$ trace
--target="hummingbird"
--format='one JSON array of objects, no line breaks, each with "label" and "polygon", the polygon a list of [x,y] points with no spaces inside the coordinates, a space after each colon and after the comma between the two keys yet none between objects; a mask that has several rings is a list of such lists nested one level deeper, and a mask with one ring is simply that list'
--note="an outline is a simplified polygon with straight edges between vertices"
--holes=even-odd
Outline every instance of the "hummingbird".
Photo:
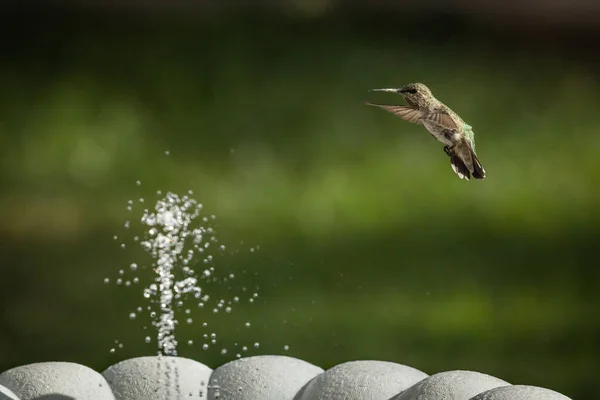
[{"label": "hummingbird", "polygon": [[476,179],[484,179],[486,174],[476,154],[473,129],[448,107],[434,97],[430,89],[422,83],[411,83],[399,88],[371,89],[371,91],[390,92],[402,95],[408,105],[384,105],[367,102],[365,104],[379,107],[411,123],[422,124],[433,137],[445,145],[443,150],[450,158],[451,167],[460,179],[470,180],[471,175]]}]

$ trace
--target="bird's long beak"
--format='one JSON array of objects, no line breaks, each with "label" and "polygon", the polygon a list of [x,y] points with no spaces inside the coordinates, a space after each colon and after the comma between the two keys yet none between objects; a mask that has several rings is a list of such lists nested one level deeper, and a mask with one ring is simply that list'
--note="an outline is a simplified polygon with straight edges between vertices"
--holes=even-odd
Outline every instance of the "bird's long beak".
[{"label": "bird's long beak", "polygon": [[384,88],[380,89],[370,89],[370,91],[386,92],[397,93],[398,91],[398,89],[394,88]]}]

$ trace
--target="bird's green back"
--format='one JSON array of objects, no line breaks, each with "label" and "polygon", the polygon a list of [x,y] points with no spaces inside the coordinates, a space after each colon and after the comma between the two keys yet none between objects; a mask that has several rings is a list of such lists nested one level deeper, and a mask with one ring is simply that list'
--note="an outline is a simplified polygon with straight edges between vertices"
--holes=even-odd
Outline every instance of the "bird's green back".
[{"label": "bird's green back", "polygon": [[474,153],[476,154],[475,142],[475,138],[473,130],[471,126],[463,122],[464,124],[464,130],[465,136],[469,142],[470,145]]}]

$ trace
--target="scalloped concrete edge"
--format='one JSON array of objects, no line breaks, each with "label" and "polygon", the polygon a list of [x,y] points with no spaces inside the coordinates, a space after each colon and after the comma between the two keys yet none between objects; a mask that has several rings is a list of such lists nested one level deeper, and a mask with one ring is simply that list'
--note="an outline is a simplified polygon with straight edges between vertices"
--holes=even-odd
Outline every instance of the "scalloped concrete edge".
[{"label": "scalloped concrete edge", "polygon": [[300,359],[281,355],[264,355],[241,358],[228,362],[213,370],[198,361],[182,357],[148,356],[122,360],[105,369],[102,373],[80,364],[67,362],[42,362],[15,367],[0,373],[0,400],[148,400],[157,399],[266,400],[388,400],[392,398],[406,400],[441,400],[450,393],[458,399],[468,395],[473,400],[570,400],[568,397],[549,389],[525,385],[513,385],[500,379],[472,371],[448,371],[429,375],[412,367],[388,361],[362,360],[344,362],[325,370]]}]

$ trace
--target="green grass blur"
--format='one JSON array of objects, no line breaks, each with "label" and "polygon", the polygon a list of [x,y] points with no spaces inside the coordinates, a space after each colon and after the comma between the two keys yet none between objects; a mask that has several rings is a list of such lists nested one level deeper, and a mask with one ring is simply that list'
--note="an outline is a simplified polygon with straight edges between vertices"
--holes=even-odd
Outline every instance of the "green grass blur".
[{"label": "green grass blur", "polygon": [[[184,193],[191,189],[208,214],[217,215],[219,238],[232,253],[216,260],[217,271],[236,274],[234,291],[242,300],[229,315],[191,307],[195,324],[179,326],[180,354],[215,367],[234,358],[243,344],[251,347],[247,354],[289,354],[325,368],[353,359],[383,359],[410,365],[428,373],[465,368],[494,375],[511,382],[549,387],[574,398],[588,398],[600,389],[596,367],[600,351],[599,274],[596,259],[600,218],[600,143],[598,111],[600,83],[588,66],[555,51],[528,51],[500,43],[488,44],[473,31],[439,40],[445,33],[433,32],[431,38],[395,24],[393,16],[379,24],[346,17],[318,22],[268,19],[173,20],[156,16],[147,23],[116,20],[46,24],[5,49],[8,61],[0,65],[0,110],[1,170],[2,328],[0,332],[0,371],[25,363],[53,360],[75,361],[100,370],[124,358],[156,353],[155,343],[145,345],[143,337],[155,335],[143,317],[130,322],[128,314],[144,304],[140,286],[103,285],[103,277],[117,278],[117,270],[149,261],[131,237],[143,234],[138,222],[143,208],[152,206],[158,190]],[[396,86],[420,80],[475,129],[478,153],[489,175],[485,181],[462,182],[452,173],[447,156],[421,126],[410,125],[379,109],[363,106],[363,101],[402,102],[397,96],[367,92],[369,88]],[[204,352],[202,334],[218,330],[219,344]],[[214,299],[233,295],[226,285],[213,285]],[[247,302],[257,285],[261,288],[254,304]],[[126,346],[110,354],[116,338]],[[150,269],[140,272],[145,283],[152,279]],[[125,208],[131,198],[136,205],[132,213]]]}]

